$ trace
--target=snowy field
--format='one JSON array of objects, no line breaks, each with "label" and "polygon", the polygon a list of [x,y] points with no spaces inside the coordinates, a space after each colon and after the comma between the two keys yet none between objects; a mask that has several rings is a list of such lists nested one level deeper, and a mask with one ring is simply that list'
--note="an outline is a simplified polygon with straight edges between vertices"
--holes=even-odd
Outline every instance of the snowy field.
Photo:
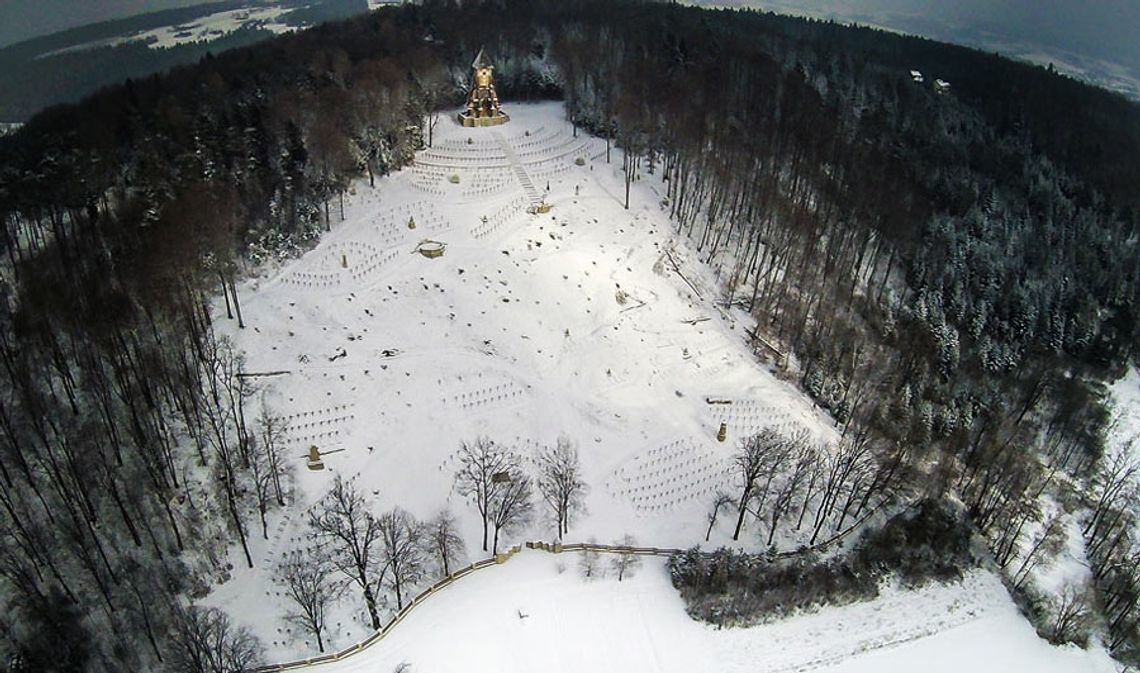
[{"label": "snowy field", "polygon": [[60,54],[102,47],[112,47],[135,42],[142,42],[152,49],[162,49],[195,42],[211,42],[244,28],[260,28],[277,35],[298,29],[283,22],[281,18],[291,10],[285,8],[265,6],[215,12],[184,23],[135,32],[127,35],[77,44],[39,54],[36,58],[44,58]]},{"label": "snowy field", "polygon": [[[242,29],[262,29],[277,35],[298,30],[298,26],[286,23],[284,17],[296,8],[290,7],[281,7],[270,4],[266,6],[249,6],[238,9],[215,12],[181,24],[165,26],[137,32],[128,35],[83,43],[38,54],[37,59],[64,53],[107,46],[111,47],[134,42],[142,42],[152,49],[163,49],[196,42],[211,42]],[[398,3],[402,0],[367,0],[368,11],[374,10],[384,5]]]},{"label": "snowy field", "polygon": [[174,47],[180,44],[214,40],[245,27],[262,28],[278,35],[296,29],[277,20],[289,10],[278,7],[269,7],[259,8],[253,7],[243,9],[218,12],[185,24],[164,27],[142,32],[118,42],[145,41],[149,47],[154,49]]},{"label": "snowy field", "polygon": [[[423,520],[448,506],[458,517],[470,561],[483,558],[477,514],[451,490],[459,442],[485,436],[527,455],[565,435],[578,445],[589,490],[586,513],[572,522],[568,541],[613,542],[628,533],[645,546],[687,547],[704,541],[707,511],[718,488],[734,492],[730,458],[738,439],[767,425],[833,442],[833,424],[791,385],[776,378],[746,347],[747,316],[718,309],[715,275],[671,228],[657,176],[643,175],[624,210],[620,152],[606,164],[604,141],[573,134],[558,104],[508,105],[511,123],[490,129],[466,129],[441,118],[433,148],[420,153],[414,166],[375,184],[357,183],[344,215],[313,251],[239,287],[247,329],[218,321],[247,354],[246,372],[272,374],[256,379],[267,404],[287,418],[296,481],[287,511],[273,514],[268,541],[251,525],[252,571],[232,552],[233,577],[207,598],[263,638],[270,662],[313,656],[316,648],[281,620],[287,605],[272,580],[274,564],[304,539],[306,515],[338,475],[355,479],[377,512],[400,506]],[[714,631],[689,620],[656,559],[634,581],[582,584],[572,558],[525,552],[502,567],[481,571],[432,597],[365,656],[331,671],[389,671],[405,657],[423,671],[523,671],[565,660],[552,671],[593,665],[604,670],[658,671],[703,670],[790,670],[833,665],[844,671],[904,669],[915,652],[945,652],[947,669],[1004,670],[982,645],[963,650],[964,633],[1001,653],[1049,663],[1012,670],[1091,670],[1089,660],[1044,646],[1018,616],[995,578],[979,574],[961,587],[936,588],[913,594],[889,590],[881,600],[753,629]],[[330,652],[358,642],[370,633],[358,593],[350,590],[329,619]],[[502,543],[554,538],[552,527],[538,520]],[[732,515],[722,516],[707,548],[730,544]],[[415,252],[425,238],[446,244],[444,256],[431,260]],[[308,471],[304,459],[311,444],[320,448],[327,470]],[[904,641],[910,643],[847,662],[850,654]],[[527,214],[527,206],[544,198],[554,207],[548,214]],[[741,545],[759,549],[758,530],[746,530]],[[804,540],[777,535],[779,547],[790,550]],[[715,439],[721,421],[728,425],[728,442]]]},{"label": "snowy field", "polygon": [[915,592],[886,587],[878,600],[826,610],[752,628],[718,630],[691,620],[669,582],[662,560],[649,560],[635,576],[619,583],[613,577],[586,582],[575,571],[575,554],[559,556],[526,550],[505,565],[482,571],[452,586],[419,607],[379,644],[345,661],[312,668],[315,673],[388,673],[407,661],[411,672],[456,673],[483,671],[501,673],[608,671],[679,673],[773,672],[816,670],[831,673],[881,673],[885,671],[922,671],[926,673],[1007,673],[1019,671],[1042,673],[1092,673],[1115,670],[1106,656],[1073,649],[1058,650],[1042,642],[1011,604],[998,580],[989,573],[977,572],[956,585],[928,587]]}]

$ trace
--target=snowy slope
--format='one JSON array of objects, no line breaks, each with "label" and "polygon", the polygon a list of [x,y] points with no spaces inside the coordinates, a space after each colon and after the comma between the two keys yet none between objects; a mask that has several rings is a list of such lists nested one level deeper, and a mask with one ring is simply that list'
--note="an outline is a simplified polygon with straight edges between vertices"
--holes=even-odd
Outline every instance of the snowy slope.
[{"label": "snowy slope", "polygon": [[[704,516],[717,489],[732,489],[730,459],[736,440],[768,424],[834,441],[832,423],[792,386],[776,378],[748,351],[743,333],[748,317],[718,309],[715,275],[674,231],[662,206],[663,184],[650,174],[634,185],[629,210],[623,209],[620,153],[605,163],[605,142],[572,133],[558,104],[510,105],[511,123],[492,129],[466,129],[442,119],[433,148],[420,154],[414,167],[377,182],[375,190],[358,183],[340,221],[313,251],[239,288],[247,329],[219,321],[247,354],[246,372],[275,373],[258,379],[266,403],[287,416],[297,480],[291,504],[273,519],[269,541],[250,530],[256,568],[247,571],[235,552],[233,577],[207,598],[262,637],[271,662],[315,655],[312,645],[282,622],[285,604],[272,580],[273,565],[305,535],[305,512],[324,494],[336,474],[356,478],[378,512],[398,505],[425,519],[446,506],[458,515],[470,559],[483,558],[477,514],[451,491],[455,452],[461,441],[485,435],[527,455],[565,434],[578,444],[589,489],[587,514],[572,522],[569,539],[610,542],[629,532],[643,545],[685,547],[704,542]],[[915,595],[889,589],[882,600],[750,630],[713,631],[688,619],[657,560],[634,582],[580,584],[572,558],[526,552],[503,567],[482,571],[433,596],[366,655],[332,671],[389,671],[406,657],[420,670],[531,670],[554,657],[603,670],[753,670],[759,660],[771,671],[839,663],[856,652],[944,631],[929,647],[955,647],[962,623],[985,618],[994,648],[1050,661],[1056,671],[1085,670],[1038,642],[991,575],[977,575],[961,587],[933,588]],[[358,594],[351,592],[335,607],[327,640],[335,651],[369,635]],[[551,527],[539,521],[504,542],[553,538]],[[414,251],[424,238],[446,243],[444,256],[429,260]],[[325,471],[307,471],[304,458],[310,444],[325,452]],[[724,516],[708,546],[729,544],[731,517]],[[536,195],[555,206],[547,215],[526,214]],[[747,530],[741,544],[757,549],[759,530]],[[720,422],[728,422],[728,442],[715,441]],[[901,646],[884,657],[902,656],[918,644]],[[685,279],[673,271],[664,251],[679,263]],[[732,400],[732,406],[708,404],[707,399]],[[784,537],[782,549],[803,542]]]},{"label": "snowy slope", "polygon": [[[130,43],[142,43],[152,49],[165,49],[198,42],[208,43],[238,31],[259,29],[278,35],[294,31],[309,26],[297,23],[295,15],[291,21],[290,14],[298,9],[298,5],[279,5],[269,0],[261,3],[246,3],[238,8],[214,11],[185,22],[141,30],[137,30],[112,37],[79,43],[41,53],[35,58],[45,58],[60,54],[102,47],[112,47]],[[401,0],[367,0],[367,10],[373,10],[385,4],[393,4]]]},{"label": "snowy slope", "polygon": [[[715,285],[673,230],[660,204],[661,184],[651,175],[634,188],[629,212],[621,206],[620,154],[606,164],[604,142],[571,132],[557,104],[510,107],[511,123],[495,129],[464,129],[448,119],[437,128],[434,149],[422,152],[415,167],[378,182],[374,190],[360,184],[346,206],[346,215],[313,251],[240,290],[247,330],[223,322],[247,354],[247,372],[290,372],[259,379],[267,404],[289,417],[298,478],[295,502],[274,527],[273,540],[256,542],[256,572],[241,571],[213,597],[219,604],[247,604],[269,591],[268,578],[275,560],[303,533],[304,511],[324,493],[336,473],[355,477],[376,495],[377,510],[398,505],[425,519],[446,505],[458,513],[472,558],[482,558],[476,515],[452,494],[453,456],[461,441],[485,435],[527,454],[565,434],[578,444],[588,485],[588,515],[572,524],[571,538],[609,542],[628,532],[647,545],[688,546],[704,539],[704,513],[718,488],[731,488],[730,458],[736,439],[765,425],[807,430],[820,438],[834,437],[830,422],[790,385],[773,377],[748,351],[737,316],[722,315],[707,288],[699,297],[663,259],[668,248],[697,288]],[[261,602],[248,618],[273,643],[282,606]],[[529,215],[520,173],[555,206],[547,215]],[[330,453],[321,472],[306,471],[303,457],[311,443]],[[418,241],[429,238],[448,244],[443,258],[429,259],[414,253]],[[552,538],[549,528],[538,524],[517,538]],[[339,646],[362,634],[346,625],[335,641]],[[729,442],[715,441],[721,419],[729,422]],[[735,400],[731,415],[706,397]]]},{"label": "snowy slope", "polygon": [[1107,449],[1112,449],[1130,442],[1135,442],[1140,436],[1140,372],[1133,366],[1126,374],[1109,388],[1111,409],[1113,416],[1112,424],[1107,439]]},{"label": "snowy slope", "polygon": [[1042,642],[1015,610],[997,579],[984,571],[968,576],[961,584],[906,591],[887,586],[876,601],[834,608],[752,628],[717,630],[688,618],[660,560],[649,560],[637,575],[620,583],[611,577],[587,582],[575,572],[575,555],[554,556],[534,550],[458,582],[419,607],[385,640],[345,661],[312,668],[315,673],[357,673],[394,670],[405,661],[413,672],[462,673],[469,671],[570,673],[584,670],[677,673],[732,673],[818,670],[837,673],[900,671],[995,673],[1030,671],[1041,673],[1091,673],[1115,670],[1106,656],[1073,649],[1058,650]]}]

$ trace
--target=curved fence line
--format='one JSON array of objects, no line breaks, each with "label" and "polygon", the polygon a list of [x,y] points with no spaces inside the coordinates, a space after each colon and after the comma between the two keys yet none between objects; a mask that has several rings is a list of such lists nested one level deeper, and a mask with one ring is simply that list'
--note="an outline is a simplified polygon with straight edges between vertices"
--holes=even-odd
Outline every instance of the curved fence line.
[{"label": "curved fence line", "polygon": [[[277,664],[272,664],[253,669],[252,673],[274,673],[302,669],[317,665],[339,661],[356,654],[381,640],[415,608],[431,595],[449,586],[459,579],[482,569],[505,563],[522,549],[524,545],[514,545],[505,552],[473,563],[450,574],[424,590],[408,603],[386,624],[365,639],[338,652]],[[551,543],[536,541],[525,543],[525,548],[555,553],[592,551],[596,552],[668,557],[677,554],[687,553],[687,549],[610,545],[591,543]],[[846,537],[884,505],[885,501],[880,503],[848,528],[828,539],[811,547],[777,553],[768,557],[774,559],[789,558],[811,552],[822,551]],[[705,551],[700,554],[711,555],[715,552]]]},{"label": "curved fence line", "polygon": [[382,639],[416,607],[432,594],[445,588],[455,581],[478,570],[503,563],[520,551],[522,547],[516,544],[507,551],[496,556],[475,562],[450,574],[424,590],[409,602],[387,623],[362,641],[336,652],[277,664],[272,664],[252,669],[252,673],[270,673],[302,669],[313,666],[338,661],[362,651]]}]

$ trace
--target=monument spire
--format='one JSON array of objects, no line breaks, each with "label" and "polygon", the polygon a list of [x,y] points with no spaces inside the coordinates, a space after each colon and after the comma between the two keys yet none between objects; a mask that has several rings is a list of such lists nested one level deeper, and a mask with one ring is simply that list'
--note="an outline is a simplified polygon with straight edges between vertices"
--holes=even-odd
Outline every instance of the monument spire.
[{"label": "monument spire", "polygon": [[498,125],[509,121],[509,116],[502,112],[493,82],[493,73],[494,65],[482,46],[472,63],[473,73],[473,79],[465,110],[459,113],[459,121],[467,127]]}]

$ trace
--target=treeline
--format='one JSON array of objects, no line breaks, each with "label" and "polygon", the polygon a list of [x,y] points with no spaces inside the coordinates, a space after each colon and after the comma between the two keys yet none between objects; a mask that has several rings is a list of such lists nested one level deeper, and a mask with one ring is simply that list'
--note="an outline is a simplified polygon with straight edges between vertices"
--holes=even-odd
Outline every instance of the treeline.
[{"label": "treeline", "polygon": [[[370,627],[376,631],[397,614],[422,590],[457,571],[466,553],[454,514],[445,507],[428,520],[420,521],[398,505],[380,514],[374,513],[374,499],[362,494],[354,480],[346,481],[337,476],[331,489],[307,511],[307,532],[304,546],[291,551],[275,568],[275,579],[289,602],[284,618],[315,639],[318,652],[325,652],[326,614],[347,593],[360,593]],[[526,457],[509,447],[483,437],[459,444],[453,490],[477,511],[482,525],[482,551],[498,558],[500,537],[519,532],[540,518],[555,531],[555,539],[561,541],[573,518],[582,512],[587,485],[582,479],[577,450],[570,438],[560,437],[555,446],[540,446],[531,457],[535,470],[526,469]],[[632,554],[618,554],[613,565],[620,581],[636,562]],[[583,572],[586,577],[598,576],[596,553],[585,558]],[[623,545],[634,545],[628,535]]]},{"label": "treeline", "polygon": [[335,215],[329,204],[361,173],[381,175],[407,162],[420,142],[420,126],[447,74],[424,41],[425,32],[391,11],[355,25],[355,38],[335,41],[319,30],[102,92],[79,106],[46,111],[4,144],[0,174],[0,220],[3,224],[3,317],[0,321],[0,603],[0,648],[11,671],[193,670],[225,651],[227,670],[241,670],[258,659],[258,643],[216,611],[198,609],[186,603],[229,575],[232,564],[254,565],[249,538],[267,535],[266,514],[289,501],[288,474],[280,453],[284,421],[260,403],[239,352],[213,333],[211,299],[221,290],[229,318],[242,320],[237,283],[247,262],[308,246]]},{"label": "treeline", "polygon": [[[5,256],[2,383],[3,577],[9,601],[0,619],[0,637],[28,670],[64,651],[72,669],[140,670],[193,648],[220,616],[172,607],[226,570],[218,545],[258,534],[259,518],[277,501],[275,468],[257,462],[272,455],[273,410],[261,410],[231,346],[212,335],[208,298],[222,290],[229,316],[241,321],[238,281],[247,267],[301,251],[334,222],[350,181],[398,169],[428,137],[438,111],[461,102],[472,56],[482,44],[495,55],[497,84],[506,99],[564,95],[570,120],[620,144],[628,184],[650,173],[668,178],[666,206],[723,283],[725,302],[755,315],[755,333],[786,352],[805,389],[838,420],[846,439],[871,447],[877,463],[857,472],[873,479],[895,455],[921,474],[928,495],[954,494],[1000,558],[1016,566],[1039,511],[1036,497],[1057,484],[1056,474],[1097,475],[1106,413],[1098,380],[1124,366],[1135,353],[1136,196],[1121,179],[1137,174],[1136,108],[1121,99],[1034,68],[923,40],[755,13],[714,12],[654,3],[499,1],[398,6],[206,59],[197,65],[104,90],[76,106],[53,108],[0,142],[0,212]],[[1089,528],[1098,576],[1109,578],[1116,649],[1125,653],[1135,641],[1136,544],[1116,514]],[[953,81],[953,93],[941,96],[909,80],[910,66]],[[840,490],[858,509],[868,483]],[[248,639],[237,632],[233,651],[246,658]],[[238,564],[254,561],[239,543]]]},{"label": "treeline", "polygon": [[207,55],[253,44],[274,37],[271,31],[255,27],[244,27],[215,40],[181,44],[171,47],[155,49],[141,41],[63,50],[55,53],[32,52],[20,44],[0,51],[0,120],[7,122],[20,122],[51,106],[74,102],[105,86],[117,84],[128,78],[143,78],[179,65],[194,63]]},{"label": "treeline", "polygon": [[824,559],[806,551],[784,559],[721,548],[710,554],[694,548],[669,558],[668,567],[672,582],[686,601],[688,612],[695,618],[721,626],[746,626],[825,606],[840,605],[876,597],[882,580],[893,576],[911,588],[929,582],[962,578],[963,572],[981,562],[974,548],[972,528],[961,510],[944,501],[924,500],[857,540],[845,554]]},{"label": "treeline", "polygon": [[[287,470],[280,454],[284,420],[262,404],[233,344],[214,335],[211,298],[222,293],[226,318],[242,323],[238,281],[248,268],[300,253],[339,217],[340,197],[359,176],[373,180],[406,164],[429,137],[441,106],[458,105],[465,93],[471,55],[485,36],[472,33],[468,43],[443,39],[417,7],[386,9],[355,21],[324,26],[101,91],[79,105],[50,108],[2,143],[0,167],[0,220],[3,224],[2,427],[0,454],[3,605],[0,639],[10,670],[201,670],[196,664],[225,653],[224,665],[238,671],[258,660],[258,643],[215,610],[200,610],[187,602],[228,576],[231,564],[254,565],[249,538],[267,535],[267,513],[289,501]],[[528,34],[517,50],[502,50],[502,81],[532,97],[558,95],[555,74]]]}]

